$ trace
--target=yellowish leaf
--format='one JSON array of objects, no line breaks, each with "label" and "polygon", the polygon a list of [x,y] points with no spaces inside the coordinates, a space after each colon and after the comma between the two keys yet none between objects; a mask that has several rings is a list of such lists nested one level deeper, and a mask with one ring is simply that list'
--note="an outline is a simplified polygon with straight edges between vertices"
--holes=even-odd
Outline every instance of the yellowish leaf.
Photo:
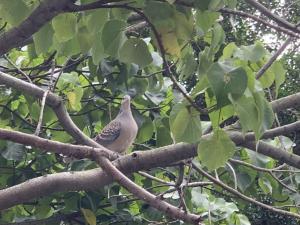
[{"label": "yellowish leaf", "polygon": [[81,208],[81,210],[87,223],[90,225],[96,225],[96,217],[94,213],[89,209],[87,209]]},{"label": "yellowish leaf", "polygon": [[177,38],[176,32],[172,30],[170,30],[165,27],[159,27],[158,30],[159,34],[160,34],[163,45],[165,48],[166,53],[167,53],[173,56],[180,57],[180,47]]}]

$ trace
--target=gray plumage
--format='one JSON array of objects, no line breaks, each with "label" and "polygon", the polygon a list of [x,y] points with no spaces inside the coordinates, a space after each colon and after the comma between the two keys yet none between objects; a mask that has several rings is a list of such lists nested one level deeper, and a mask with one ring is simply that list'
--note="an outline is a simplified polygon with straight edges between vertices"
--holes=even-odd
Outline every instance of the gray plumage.
[{"label": "gray plumage", "polygon": [[100,144],[109,149],[116,152],[121,153],[125,152],[132,144],[136,137],[138,129],[136,122],[133,117],[130,106],[130,96],[126,95],[123,99],[121,105],[119,113],[116,118],[106,125],[102,131],[95,137],[95,141]]}]

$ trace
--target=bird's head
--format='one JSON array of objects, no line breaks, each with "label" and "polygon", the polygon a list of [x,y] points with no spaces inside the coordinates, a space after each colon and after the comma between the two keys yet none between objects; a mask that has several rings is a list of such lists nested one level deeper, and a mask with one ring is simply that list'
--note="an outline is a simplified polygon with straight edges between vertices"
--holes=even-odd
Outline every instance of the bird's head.
[{"label": "bird's head", "polygon": [[122,103],[121,101],[120,113],[122,112],[126,112],[130,111],[130,103],[131,97],[129,95],[125,95],[123,98]]}]

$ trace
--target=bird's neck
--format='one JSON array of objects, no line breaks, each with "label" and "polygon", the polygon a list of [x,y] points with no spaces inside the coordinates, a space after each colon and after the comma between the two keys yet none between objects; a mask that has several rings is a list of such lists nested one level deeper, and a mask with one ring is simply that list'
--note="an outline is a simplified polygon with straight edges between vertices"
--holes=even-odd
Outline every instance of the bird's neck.
[{"label": "bird's neck", "polygon": [[122,107],[119,112],[118,114],[120,115],[124,115],[128,114],[131,115],[131,109],[129,106],[128,108]]}]

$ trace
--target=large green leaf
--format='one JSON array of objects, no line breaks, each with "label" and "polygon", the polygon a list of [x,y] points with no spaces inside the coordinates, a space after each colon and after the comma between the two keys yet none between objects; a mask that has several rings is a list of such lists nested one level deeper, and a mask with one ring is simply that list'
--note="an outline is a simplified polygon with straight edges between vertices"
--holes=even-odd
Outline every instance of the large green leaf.
[{"label": "large green leaf", "polygon": [[200,119],[199,114],[194,108],[188,108],[183,104],[177,104],[173,109],[171,112],[170,117],[170,128],[174,138],[176,142],[187,142],[192,143],[196,142],[200,140],[201,134],[202,132]]},{"label": "large green leaf", "polygon": [[201,29],[203,33],[205,33],[214,25],[220,14],[218,12],[206,11],[202,11],[198,10],[196,13],[196,25]]},{"label": "large green leaf", "polygon": [[270,69],[274,72],[275,76],[275,94],[276,96],[274,97],[277,97],[280,86],[281,85],[284,83],[285,79],[285,75],[287,71],[284,69],[282,63],[278,61],[277,61],[273,63]]},{"label": "large green leaf", "polygon": [[180,79],[186,80],[187,79],[192,75],[196,73],[197,63],[194,56],[193,51],[190,47],[186,47],[182,52],[182,56],[180,60],[178,65],[177,70],[180,74]]},{"label": "large green leaf", "polygon": [[144,67],[152,62],[152,57],[145,42],[141,39],[137,38],[130,38],[125,42],[121,48],[119,53],[120,55],[120,60],[127,63],[134,63],[140,66],[140,67]]},{"label": "large green leaf", "polygon": [[147,1],[147,4],[145,8],[145,13],[153,22],[166,20],[166,19],[170,18],[173,14],[174,13],[173,8],[172,6],[168,4],[163,2],[153,1]]},{"label": "large green leaf", "polygon": [[79,111],[81,108],[81,103],[80,101],[83,95],[83,88],[79,87],[75,87],[74,90],[75,91],[69,92],[68,91],[67,95],[71,109],[77,111]]},{"label": "large green leaf", "polygon": [[23,1],[19,0],[1,0],[0,7],[0,17],[2,18],[13,26],[17,26],[27,15],[29,13],[29,9],[28,8]]},{"label": "large green leaf", "polygon": [[46,23],[35,35],[34,33],[33,37],[35,48],[37,55],[48,52],[53,42],[53,35],[54,31],[50,23]]},{"label": "large green leaf", "polygon": [[104,59],[106,55],[104,52],[104,49],[103,44],[101,40],[102,34],[103,33],[99,32],[95,34],[94,44],[93,42],[91,53],[92,53],[92,58],[94,65],[98,65],[102,59]]},{"label": "large green leaf", "polygon": [[207,76],[217,100],[218,107],[224,106],[230,103],[228,98],[229,94],[235,99],[237,99],[242,96],[244,92],[247,87],[247,82],[248,78],[245,70],[241,67],[236,68],[222,63],[214,63],[207,72]]},{"label": "large green leaf", "polygon": [[108,19],[109,13],[108,9],[97,9],[97,10],[90,12],[87,19],[87,29],[93,34],[97,33],[97,32],[101,31],[104,25]]},{"label": "large green leaf", "polygon": [[217,23],[216,23],[213,28],[212,31],[212,35],[211,44],[210,48],[211,54],[216,53],[224,42],[225,40],[225,34],[223,29],[221,25]]},{"label": "large green leaf", "polygon": [[122,44],[124,43],[125,39],[125,35],[124,33],[126,25],[126,22],[119,20],[111,20],[107,21],[103,28],[102,32],[102,36],[101,38],[104,49],[104,52],[110,55],[115,57],[118,56],[119,50]]},{"label": "large green leaf", "polygon": [[139,129],[137,137],[137,141],[138,143],[142,143],[146,141],[147,141],[152,138],[154,131],[154,126],[152,120],[149,118],[147,118],[143,123],[141,127]]},{"label": "large green leaf", "polygon": [[256,62],[260,60],[266,53],[266,51],[260,42],[256,42],[255,44],[248,46],[243,46],[235,51],[234,56],[237,58],[244,60],[248,60],[254,62]]},{"label": "large green leaf", "polygon": [[233,104],[238,115],[244,132],[250,131],[250,130],[254,131],[256,139],[259,139],[264,132],[272,126],[274,119],[274,114],[271,107],[264,97],[262,93],[251,93],[248,90],[245,95],[240,98],[236,100],[230,98]]},{"label": "large green leaf", "polygon": [[198,157],[202,164],[208,168],[209,170],[213,170],[225,165],[225,164],[228,160],[228,159],[232,157],[235,151],[235,145],[228,136],[223,130],[216,130],[213,135],[206,139],[202,138],[198,146]]},{"label": "large green leaf", "polygon": [[72,13],[65,13],[57,16],[52,20],[52,25],[55,32],[55,36],[58,41],[60,42],[64,42],[68,41],[74,37],[76,33],[77,28],[76,27],[77,23],[76,22],[76,15]]}]

